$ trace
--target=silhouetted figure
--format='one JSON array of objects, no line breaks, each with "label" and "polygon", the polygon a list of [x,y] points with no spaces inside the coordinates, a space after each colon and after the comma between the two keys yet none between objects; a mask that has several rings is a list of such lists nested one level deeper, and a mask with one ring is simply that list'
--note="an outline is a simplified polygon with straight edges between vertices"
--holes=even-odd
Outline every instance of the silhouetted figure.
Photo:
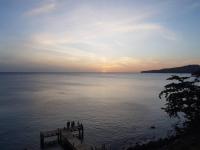
[{"label": "silhouetted figure", "polygon": [[79,120],[77,123],[78,128],[80,125]]},{"label": "silhouetted figure", "polygon": [[84,136],[84,130],[82,122],[80,125],[81,135],[81,140],[83,140]]},{"label": "silhouetted figure", "polygon": [[71,123],[71,127],[74,128],[75,124],[75,122],[73,120]]},{"label": "silhouetted figure", "polygon": [[70,127],[70,122],[68,120],[67,125],[67,129],[71,128]]},{"label": "silhouetted figure", "polygon": [[83,130],[83,124],[81,122],[80,127],[80,128],[83,132],[84,128]]},{"label": "silhouetted figure", "polygon": [[78,129],[79,137],[78,135],[79,139],[81,138],[80,127],[78,124]]}]

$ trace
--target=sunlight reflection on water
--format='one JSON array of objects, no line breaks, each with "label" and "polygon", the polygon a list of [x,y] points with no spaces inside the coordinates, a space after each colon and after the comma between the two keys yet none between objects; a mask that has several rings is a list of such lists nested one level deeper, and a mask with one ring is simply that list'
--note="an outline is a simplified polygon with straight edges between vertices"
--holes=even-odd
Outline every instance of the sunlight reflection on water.
[{"label": "sunlight reflection on water", "polygon": [[[0,134],[0,147],[5,150],[22,149],[25,147],[32,147],[39,148],[39,132],[42,130],[52,129],[64,126],[67,120],[81,120],[86,128],[85,139],[88,143],[97,144],[109,143],[115,149],[119,149],[123,146],[133,144],[137,142],[166,136],[171,125],[174,121],[169,118],[160,108],[164,105],[162,101],[158,99],[158,94],[166,83],[165,79],[170,76],[167,74],[115,74],[81,73],[33,73],[34,74],[0,74]],[[157,129],[153,130],[148,129],[151,125],[155,125]]]}]

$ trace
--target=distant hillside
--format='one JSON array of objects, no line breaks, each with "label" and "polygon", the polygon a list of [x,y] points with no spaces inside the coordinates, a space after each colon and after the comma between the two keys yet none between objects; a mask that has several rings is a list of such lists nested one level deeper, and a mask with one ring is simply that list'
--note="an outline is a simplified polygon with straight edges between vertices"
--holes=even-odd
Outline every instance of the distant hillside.
[{"label": "distant hillside", "polygon": [[200,70],[200,65],[189,65],[185,66],[179,67],[170,68],[166,68],[158,70],[151,70],[143,71],[140,73],[190,73],[199,72]]}]

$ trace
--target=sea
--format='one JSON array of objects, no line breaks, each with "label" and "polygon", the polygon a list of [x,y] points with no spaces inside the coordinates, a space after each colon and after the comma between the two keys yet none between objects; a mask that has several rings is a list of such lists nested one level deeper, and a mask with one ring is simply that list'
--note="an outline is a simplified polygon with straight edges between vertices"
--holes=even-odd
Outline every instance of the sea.
[{"label": "sea", "polygon": [[[173,126],[179,121],[170,117],[160,108],[165,107],[165,100],[158,97],[159,93],[163,90],[165,85],[169,83],[166,79],[172,74],[160,74],[122,73],[0,73],[0,150],[22,150],[25,148],[32,150],[40,150],[40,140],[39,135],[41,131],[51,130],[66,126],[66,121],[78,121],[83,123],[85,131],[84,142],[98,146],[104,144],[110,145],[113,150],[122,150],[137,143],[142,143],[168,136],[173,132]],[[154,125],[155,129],[150,128]]]}]

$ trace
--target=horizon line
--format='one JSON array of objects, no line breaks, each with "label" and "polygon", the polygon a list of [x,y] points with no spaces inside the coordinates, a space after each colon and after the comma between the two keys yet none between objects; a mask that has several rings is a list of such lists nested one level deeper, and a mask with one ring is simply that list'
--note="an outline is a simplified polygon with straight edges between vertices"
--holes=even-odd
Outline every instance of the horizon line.
[{"label": "horizon line", "polygon": [[110,71],[106,72],[102,72],[98,71],[100,72],[96,72],[92,71],[94,72],[90,71],[92,72],[88,71],[80,71],[82,72],[76,71],[65,71],[67,72],[63,71],[0,71],[0,73],[141,73],[141,71],[137,72],[108,72]]}]

